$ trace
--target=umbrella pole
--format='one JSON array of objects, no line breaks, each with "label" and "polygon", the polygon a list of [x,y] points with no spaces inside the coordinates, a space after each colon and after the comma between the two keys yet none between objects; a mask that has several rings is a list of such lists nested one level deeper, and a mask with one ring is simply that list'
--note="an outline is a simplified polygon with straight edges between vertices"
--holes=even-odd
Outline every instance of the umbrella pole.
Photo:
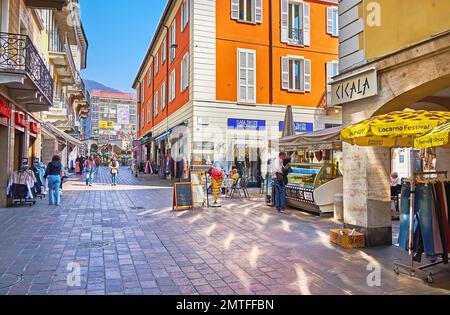
[{"label": "umbrella pole", "polygon": [[413,251],[414,247],[414,230],[415,196],[416,185],[415,164],[415,156],[416,158],[414,147],[411,151],[410,166],[411,178],[410,201],[410,213],[409,236],[409,252],[410,266],[412,272],[414,269]]}]

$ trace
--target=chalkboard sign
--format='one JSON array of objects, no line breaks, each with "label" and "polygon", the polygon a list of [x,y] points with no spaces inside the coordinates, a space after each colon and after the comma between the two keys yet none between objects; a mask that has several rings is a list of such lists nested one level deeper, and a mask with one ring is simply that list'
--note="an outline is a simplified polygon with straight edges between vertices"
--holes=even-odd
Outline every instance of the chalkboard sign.
[{"label": "chalkboard sign", "polygon": [[186,209],[190,209],[194,210],[194,197],[192,183],[175,183],[174,187],[173,202],[173,210],[177,211]]}]

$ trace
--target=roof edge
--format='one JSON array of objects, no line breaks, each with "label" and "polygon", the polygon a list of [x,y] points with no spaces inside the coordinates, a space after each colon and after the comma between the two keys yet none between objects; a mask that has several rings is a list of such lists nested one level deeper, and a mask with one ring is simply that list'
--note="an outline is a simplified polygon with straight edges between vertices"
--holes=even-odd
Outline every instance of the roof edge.
[{"label": "roof edge", "polygon": [[157,28],[155,32],[149,47],[142,62],[138,72],[133,83],[132,88],[136,89],[137,86],[139,81],[139,77],[140,77],[145,67],[146,61],[150,55],[151,53],[152,48],[155,43],[159,33],[160,33],[162,27],[163,27],[164,23],[163,23],[169,14],[170,10],[170,9],[175,2],[177,0],[168,0],[167,4],[164,10],[164,11]]}]

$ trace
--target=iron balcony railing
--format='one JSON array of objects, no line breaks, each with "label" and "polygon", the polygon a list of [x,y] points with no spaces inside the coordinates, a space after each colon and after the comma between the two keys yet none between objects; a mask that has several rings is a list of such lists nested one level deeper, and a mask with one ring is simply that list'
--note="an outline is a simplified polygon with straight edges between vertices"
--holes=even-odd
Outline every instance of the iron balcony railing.
[{"label": "iron balcony railing", "polygon": [[26,75],[31,79],[48,101],[51,104],[53,100],[53,79],[46,65],[29,37],[25,35],[6,33],[1,32],[0,35],[0,71],[11,73],[18,73]]},{"label": "iron balcony railing", "polygon": [[290,28],[289,31],[289,41],[292,43],[299,45],[303,45],[303,33],[302,29],[294,28]]}]

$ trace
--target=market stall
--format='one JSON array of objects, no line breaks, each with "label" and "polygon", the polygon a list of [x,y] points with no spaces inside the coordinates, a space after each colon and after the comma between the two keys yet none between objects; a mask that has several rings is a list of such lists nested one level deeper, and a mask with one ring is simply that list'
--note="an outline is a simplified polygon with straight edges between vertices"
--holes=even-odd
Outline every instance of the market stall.
[{"label": "market stall", "polygon": [[[288,176],[288,183],[286,191],[287,202],[289,206],[306,211],[321,215],[332,213],[334,210],[334,200],[336,194],[342,194],[343,188],[343,178],[340,170],[342,163],[342,142],[340,139],[340,133],[343,127],[336,127],[318,131],[294,136],[285,137],[278,140],[279,151],[283,151],[289,153],[291,160],[290,166],[292,171]],[[272,190],[269,186],[267,200],[271,201]]]}]

